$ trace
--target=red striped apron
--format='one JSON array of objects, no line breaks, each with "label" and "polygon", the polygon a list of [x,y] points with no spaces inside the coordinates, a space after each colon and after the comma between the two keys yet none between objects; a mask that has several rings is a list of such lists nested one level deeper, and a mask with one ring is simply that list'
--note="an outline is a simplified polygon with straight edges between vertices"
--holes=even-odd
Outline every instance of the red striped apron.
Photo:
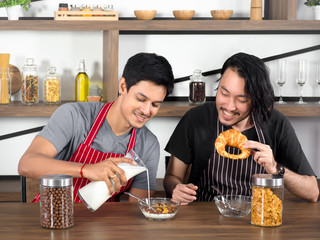
[{"label": "red striped apron", "polygon": [[[81,143],[77,150],[76,150],[68,161],[73,162],[91,164],[97,163],[109,158],[114,158],[122,157],[126,156],[122,154],[110,153],[103,153],[96,150],[90,147],[95,137],[103,123],[106,118],[108,112],[113,103],[111,102],[106,104],[102,107],[95,120],[86,138],[83,143]],[[73,196],[74,202],[82,202],[78,194],[78,190],[89,183],[90,180],[83,178],[73,178]],[[118,199],[117,195],[122,192],[126,191],[131,188],[132,182],[132,178],[128,180],[126,185],[121,187],[119,192],[114,193],[107,201],[112,202],[117,201]],[[126,153],[133,149],[134,149],[136,138],[136,130],[137,129],[133,128],[127,148]],[[40,202],[40,195],[39,193],[33,201],[34,202]]]}]

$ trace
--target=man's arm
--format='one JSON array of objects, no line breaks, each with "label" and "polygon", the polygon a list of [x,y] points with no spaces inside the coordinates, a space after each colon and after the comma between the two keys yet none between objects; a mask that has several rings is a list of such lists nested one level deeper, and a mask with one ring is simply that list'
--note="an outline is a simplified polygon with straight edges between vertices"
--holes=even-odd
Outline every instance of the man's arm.
[{"label": "man's arm", "polygon": [[[144,198],[148,198],[148,190],[141,189],[135,188],[131,188],[130,190],[130,194],[131,193],[138,197],[142,199]],[[137,202],[138,200],[136,198],[129,196],[129,202]],[[153,197],[155,193],[155,191],[154,190],[150,190],[150,196]]]},{"label": "man's arm", "polygon": [[319,195],[319,189],[316,177],[314,176],[300,175],[289,170],[290,169],[285,169],[284,179],[285,187],[292,193],[298,197],[304,199],[308,200],[312,202],[317,202]]},{"label": "man's arm", "polygon": [[192,184],[183,184],[183,180],[187,170],[188,166],[188,165],[184,163],[184,162],[173,156],[171,156],[169,162],[164,180],[164,186],[166,193],[172,195],[172,199],[175,201],[180,201],[182,205],[184,205],[196,200],[196,191],[198,187]]},{"label": "man's arm", "polygon": [[[317,181],[314,176],[301,175],[293,172],[287,169],[285,170],[284,179],[285,187],[291,192],[298,197],[312,202],[316,202],[318,198],[319,194],[319,190]],[[252,154],[256,162],[264,167],[269,174],[277,174],[278,172],[277,168],[277,164],[274,158],[272,150],[269,145],[264,144],[257,142],[248,140],[242,147],[254,149],[258,151],[252,150]]]},{"label": "man's arm", "polygon": [[[27,150],[21,158],[18,165],[18,173],[23,176],[38,179],[43,175],[52,174],[59,174],[70,175],[75,178],[80,178],[80,170],[84,163],[77,163],[61,160],[57,160],[53,158],[57,153],[57,152],[54,146],[51,142],[40,136],[36,136]],[[127,181],[124,171],[117,166],[119,163],[124,162],[132,164],[133,160],[126,158],[110,158],[95,164],[87,164],[83,169],[83,176],[92,181],[105,181],[110,191],[113,192],[113,189],[110,177],[117,173],[120,177],[113,178],[117,192],[122,184],[123,186]]]}]

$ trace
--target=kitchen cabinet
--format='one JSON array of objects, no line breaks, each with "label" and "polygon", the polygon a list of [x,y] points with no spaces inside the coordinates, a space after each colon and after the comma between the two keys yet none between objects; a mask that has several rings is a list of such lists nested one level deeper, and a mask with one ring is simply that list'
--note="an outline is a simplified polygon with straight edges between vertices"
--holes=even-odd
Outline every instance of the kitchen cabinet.
[{"label": "kitchen cabinet", "polygon": [[[4,20],[0,21],[0,30],[26,31],[98,31],[102,33],[103,39],[103,93],[105,101],[111,101],[117,98],[118,76],[118,61],[119,39],[119,32],[124,31],[127,33],[140,33],[147,34],[152,32],[169,34],[178,32],[182,33],[195,34],[207,33],[214,34],[320,34],[320,26],[319,21],[313,20],[265,20],[261,21],[239,20],[229,20],[197,19],[195,20],[153,20],[149,21],[133,20],[105,21],[65,21],[43,20],[30,20],[8,21]],[[14,101],[7,106],[0,106],[0,116],[50,116],[58,106],[50,106],[42,103],[32,106],[26,106]],[[289,104],[285,106],[276,106],[280,111],[289,116],[320,116],[320,106],[314,104],[310,104],[303,106]],[[186,102],[166,102],[162,106],[158,116],[182,116],[186,111],[194,106]]]}]

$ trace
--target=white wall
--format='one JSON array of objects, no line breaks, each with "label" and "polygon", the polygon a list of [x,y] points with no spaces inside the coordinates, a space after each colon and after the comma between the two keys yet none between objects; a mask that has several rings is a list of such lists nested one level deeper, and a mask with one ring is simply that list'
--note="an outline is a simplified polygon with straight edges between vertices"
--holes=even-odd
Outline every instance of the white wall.
[{"label": "white wall", "polygon": [[[320,35],[120,35],[119,64],[119,77],[128,58],[138,52],[153,52],[165,56],[172,65],[176,78],[190,75],[196,67],[206,71],[220,68],[227,57],[237,52],[242,51],[257,55],[262,58],[320,44]],[[54,65],[62,75],[62,100],[74,100],[74,81],[78,60],[85,59],[89,76],[101,80],[102,72],[102,33],[93,31],[80,32],[52,31],[0,31],[0,52],[7,52],[11,54],[10,63],[22,69],[26,57],[34,57],[39,69],[40,80],[44,78],[48,66]],[[133,9],[158,9],[158,17],[172,17],[171,9],[196,9],[196,17],[210,17],[210,9],[234,9],[234,16],[249,17],[250,0],[214,1],[210,0],[196,1],[186,0],[164,1],[155,1],[139,0],[135,1],[123,0],[121,1],[90,1],[94,4],[113,4],[115,9],[120,12],[120,17],[133,17]],[[320,144],[319,133],[319,118],[290,118],[308,158],[315,171],[320,176],[319,152],[318,148]],[[315,82],[315,61],[320,58],[320,50],[309,53],[287,58],[289,66],[287,82],[283,88],[283,96],[298,96],[299,92],[298,86],[295,81],[297,61],[301,58],[307,59],[309,68],[308,81],[304,87],[304,95],[309,97],[320,96],[320,89]],[[0,175],[17,175],[16,167],[19,159],[32,140],[35,134],[30,134],[25,136],[0,141]],[[43,125],[47,122],[48,118],[25,118],[1,117],[0,122],[0,135]],[[164,118],[159,117],[150,121],[147,125],[158,137],[162,149],[165,147],[167,141],[179,120],[177,117]],[[23,12],[24,16],[47,17],[52,17],[60,1],[51,0],[32,3],[30,12]],[[299,1],[298,12],[298,19],[312,19],[312,9],[304,6],[303,1]],[[188,82],[175,84],[173,96],[188,96]],[[215,82],[219,75],[207,77],[207,96],[214,96]],[[279,89],[275,82],[276,74],[276,62],[269,62],[268,64],[276,95]],[[158,174],[159,178],[164,176],[164,157],[168,154],[162,150]],[[63,1],[70,4],[81,3],[85,4],[89,1]],[[18,93],[12,96],[12,100],[20,100],[22,94]],[[0,8],[0,16],[6,16],[5,10]],[[40,100],[44,94],[40,91]],[[39,89],[43,88],[42,81]]]}]

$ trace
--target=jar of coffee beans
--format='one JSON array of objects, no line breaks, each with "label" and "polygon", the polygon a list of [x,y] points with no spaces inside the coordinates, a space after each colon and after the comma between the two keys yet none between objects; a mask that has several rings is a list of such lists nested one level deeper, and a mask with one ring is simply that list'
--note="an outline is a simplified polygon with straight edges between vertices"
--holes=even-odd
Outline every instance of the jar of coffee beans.
[{"label": "jar of coffee beans", "polygon": [[72,227],[74,223],[73,196],[73,181],[72,176],[66,175],[45,175],[40,178],[40,222],[42,227],[52,229],[64,229]]},{"label": "jar of coffee beans", "polygon": [[202,74],[201,70],[197,69],[194,72],[194,73],[190,78],[191,81],[189,85],[189,102],[192,103],[197,103],[195,104],[203,103],[206,101],[205,86],[204,78]]}]

